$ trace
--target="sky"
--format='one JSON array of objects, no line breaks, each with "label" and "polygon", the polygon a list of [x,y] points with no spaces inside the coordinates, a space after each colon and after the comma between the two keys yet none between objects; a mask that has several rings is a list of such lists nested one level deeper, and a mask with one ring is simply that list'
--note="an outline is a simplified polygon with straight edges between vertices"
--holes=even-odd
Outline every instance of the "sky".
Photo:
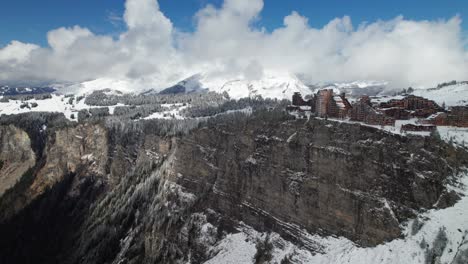
[{"label": "sky", "polygon": [[220,76],[258,78],[271,71],[287,71],[304,77],[308,82],[345,81],[360,79],[388,80],[394,86],[427,86],[453,79],[468,79],[468,55],[467,50],[468,2],[464,0],[386,1],[365,0],[345,1],[331,0],[327,1],[219,0],[51,0],[35,1],[29,0],[17,0],[3,2],[0,14],[4,23],[0,28],[0,83],[29,82],[81,82],[94,79],[123,80],[133,85],[162,87],[188,75],[201,71]]},{"label": "sky", "polygon": [[[99,34],[117,34],[125,30],[125,26],[121,19],[124,12],[124,0],[82,0],[78,1],[66,0],[16,0],[3,3],[0,12],[3,21],[8,21],[7,25],[0,27],[0,46],[5,46],[12,40],[36,43],[43,46],[47,45],[46,33],[53,28],[66,27],[77,25],[86,27]],[[350,4],[343,0],[314,1],[298,0],[279,1],[275,0],[265,0],[265,6],[260,15],[262,20],[256,25],[271,30],[282,25],[283,18],[293,11],[297,11],[309,18],[309,22],[312,26],[319,27],[323,26],[336,17],[350,16],[355,24],[374,22],[378,20],[388,20],[401,15],[408,19],[425,20],[448,19],[459,14],[463,19],[465,14],[468,14],[468,0],[449,0],[445,1],[435,0],[414,1],[400,0],[385,1],[365,0],[355,0]],[[185,31],[194,31],[193,15],[200,9],[208,4],[212,4],[218,7],[222,5],[222,0],[159,0],[160,8],[178,29]],[[462,23],[463,31],[468,31],[468,17]]]}]

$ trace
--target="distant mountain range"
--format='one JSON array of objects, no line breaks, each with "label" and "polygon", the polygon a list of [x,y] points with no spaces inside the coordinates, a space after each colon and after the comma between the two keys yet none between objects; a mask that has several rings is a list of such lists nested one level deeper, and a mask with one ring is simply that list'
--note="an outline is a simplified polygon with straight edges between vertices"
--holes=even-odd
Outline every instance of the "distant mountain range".
[{"label": "distant mountain range", "polygon": [[[375,96],[395,94],[395,90],[390,90],[386,81],[331,82],[318,84],[307,84],[295,75],[287,72],[266,72],[259,78],[250,80],[243,77],[233,76],[210,75],[201,73],[193,75],[165,89],[156,88],[144,90],[145,85],[140,82],[124,79],[120,80],[108,79],[98,79],[77,84],[53,87],[26,87],[0,86],[0,96],[36,94],[55,92],[77,94],[89,94],[97,90],[105,90],[126,93],[140,93],[145,95],[154,94],[175,94],[201,92],[209,91],[227,94],[231,98],[235,99],[260,96],[264,98],[289,99],[296,91],[304,95],[315,93],[320,89],[332,89],[336,92],[344,92],[350,97],[358,97],[364,95]],[[413,94],[433,100],[440,104],[444,103],[448,106],[455,105],[468,105],[468,82],[460,82],[452,81],[441,84],[434,88],[426,88],[414,89]]]},{"label": "distant mountain range", "polygon": [[36,94],[51,93],[57,90],[51,87],[20,87],[4,86],[0,86],[0,95],[6,96],[21,95]]}]

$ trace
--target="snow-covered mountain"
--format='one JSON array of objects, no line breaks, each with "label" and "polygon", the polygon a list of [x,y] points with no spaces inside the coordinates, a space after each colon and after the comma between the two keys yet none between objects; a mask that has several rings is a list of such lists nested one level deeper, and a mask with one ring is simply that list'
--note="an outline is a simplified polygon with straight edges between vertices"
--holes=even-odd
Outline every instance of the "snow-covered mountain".
[{"label": "snow-covered mountain", "polygon": [[104,90],[114,91],[118,93],[131,93],[140,90],[141,88],[139,84],[127,79],[120,79],[101,78],[93,80],[75,84],[62,86],[58,89],[61,93],[68,94],[83,95],[92,93],[93,91]]},{"label": "snow-covered mountain", "polygon": [[141,94],[172,94],[189,93],[205,91],[207,89],[202,87],[200,80],[203,76],[200,74],[196,74],[179,82],[173,86],[172,86],[161,91],[156,90],[158,89],[152,89],[144,92]]},{"label": "snow-covered mountain", "polygon": [[227,92],[231,98],[236,98],[260,96],[266,98],[289,99],[296,92],[302,93],[303,95],[312,93],[311,89],[301,81],[298,77],[293,74],[287,73],[266,73],[262,78],[257,80],[239,79],[226,80],[220,79],[211,79],[205,78],[201,80],[204,86],[209,88],[210,90],[222,93]]},{"label": "snow-covered mountain", "polygon": [[267,98],[290,99],[294,92],[300,92],[303,94],[309,94],[313,91],[299,79],[296,75],[285,72],[266,72],[261,78],[253,80],[245,78],[244,76],[222,76],[204,73],[195,74],[181,81],[177,82],[173,86],[160,87],[153,85],[151,81],[135,81],[124,79],[118,80],[103,78],[63,87],[60,91],[64,93],[83,94],[88,94],[97,90],[110,89],[125,93],[131,93],[154,94],[159,93],[163,94],[184,93],[211,91],[221,93],[226,92],[231,98],[240,99],[238,98],[260,96]]},{"label": "snow-covered mountain", "polygon": [[310,88],[301,81],[298,77],[293,74],[287,73],[267,73],[262,78],[255,80],[251,80],[247,79],[242,76],[235,77],[215,76],[204,74],[196,74],[180,82],[173,86],[163,90],[159,93],[165,94],[172,93],[187,93],[207,90],[220,93],[227,93],[231,98],[240,99],[238,98],[260,96],[267,98],[290,99],[294,92],[299,92],[303,94],[309,94],[312,92]]}]

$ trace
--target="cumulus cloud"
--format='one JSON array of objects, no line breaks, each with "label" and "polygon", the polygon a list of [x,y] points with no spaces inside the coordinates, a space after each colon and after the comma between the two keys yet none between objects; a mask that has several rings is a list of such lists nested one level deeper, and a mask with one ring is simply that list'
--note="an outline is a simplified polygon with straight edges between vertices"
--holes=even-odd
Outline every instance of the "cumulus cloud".
[{"label": "cumulus cloud", "polygon": [[337,18],[320,28],[310,27],[307,18],[295,11],[285,17],[282,26],[270,32],[255,26],[261,15],[264,4],[263,0],[225,0],[220,9],[209,4],[193,15],[196,26],[193,32],[180,32],[161,11],[156,0],[126,0],[124,18],[127,30],[116,38],[95,34],[88,29],[77,26],[70,28],[61,28],[50,31],[47,36],[49,47],[41,47],[16,41],[0,49],[0,82],[14,83],[22,81],[35,82],[79,82],[101,78],[134,81],[140,87],[163,88],[191,74],[202,72],[222,76],[242,76],[250,80],[260,79],[269,70],[286,71],[302,75],[309,83],[329,81],[350,81],[360,79],[387,80],[393,87],[420,86],[432,86],[440,82],[455,79],[468,79],[468,53],[464,45],[467,40],[462,34],[460,16],[447,20],[425,21],[413,21],[398,17],[389,21],[381,21],[360,25],[353,25],[350,17]]}]

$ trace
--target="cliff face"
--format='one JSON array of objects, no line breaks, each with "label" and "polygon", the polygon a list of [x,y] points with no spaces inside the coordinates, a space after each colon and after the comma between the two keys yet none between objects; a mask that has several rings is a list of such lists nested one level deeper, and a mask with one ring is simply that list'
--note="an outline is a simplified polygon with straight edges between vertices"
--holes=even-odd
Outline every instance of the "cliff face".
[{"label": "cliff face", "polygon": [[[274,231],[312,251],[320,251],[320,246],[308,241],[303,232],[344,236],[363,246],[372,246],[401,236],[400,224],[421,209],[452,205],[457,195],[446,191],[445,184],[466,159],[466,154],[434,139],[392,136],[371,128],[316,120],[309,121],[270,117],[255,114],[251,116],[210,122],[184,136],[163,136],[156,134],[151,124],[85,124],[48,127],[42,148],[29,146],[28,133],[12,126],[1,126],[1,158],[6,165],[20,162],[28,165],[16,174],[4,174],[20,182],[14,185],[10,179],[0,182],[5,194],[0,197],[0,230],[3,237],[0,241],[0,262],[31,263],[143,263],[201,263],[210,257],[209,248],[229,233],[234,231],[241,221],[261,231]],[[10,154],[9,145],[22,138],[21,148],[15,145],[15,154]],[[26,180],[22,176],[26,167],[34,168]]]},{"label": "cliff face", "polygon": [[31,147],[31,142],[27,133],[13,126],[2,126],[0,129],[0,191],[0,197],[2,197],[5,191],[13,187],[27,171],[33,167],[35,163],[35,155]]},{"label": "cliff face", "polygon": [[444,183],[453,170],[445,158],[443,147],[428,138],[417,138],[411,139],[389,135],[368,127],[313,120],[304,125],[303,121],[291,121],[274,125],[258,120],[243,124],[221,125],[213,129],[202,129],[179,141],[175,169],[175,173],[180,176],[174,180],[196,195],[212,208],[235,219],[239,219],[261,230],[272,229],[291,238],[300,236],[302,227],[311,232],[345,236],[365,246],[375,245],[401,236],[399,224],[421,208],[431,208],[437,201],[449,198],[444,188]]},{"label": "cliff face", "polygon": [[27,196],[33,200],[57,183],[63,180],[66,175],[74,174],[78,173],[84,176],[98,176],[102,177],[106,175],[105,168],[108,158],[108,150],[107,133],[104,127],[97,125],[91,125],[85,124],[59,130],[52,134],[49,138],[45,147],[44,155],[45,159],[45,164],[37,173],[36,177],[28,192]]}]

